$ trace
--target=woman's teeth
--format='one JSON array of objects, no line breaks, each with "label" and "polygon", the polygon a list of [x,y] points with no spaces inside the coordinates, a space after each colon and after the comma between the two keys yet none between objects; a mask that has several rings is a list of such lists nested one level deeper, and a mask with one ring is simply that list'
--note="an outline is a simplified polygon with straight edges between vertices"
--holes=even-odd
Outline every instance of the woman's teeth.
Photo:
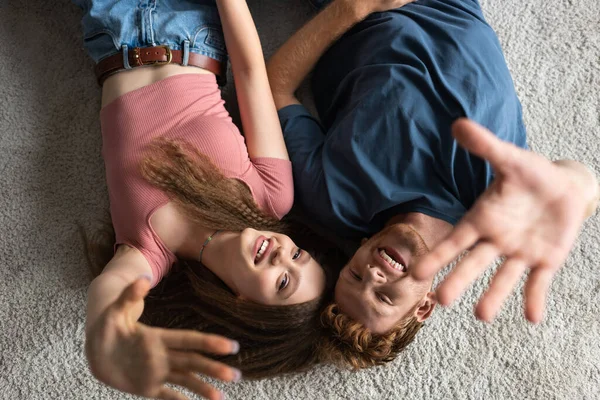
[{"label": "woman's teeth", "polygon": [[255,259],[255,262],[259,262],[263,255],[269,244],[269,240],[267,239],[265,240],[264,240],[260,247]]},{"label": "woman's teeth", "polygon": [[390,256],[382,249],[379,252],[380,256],[386,261],[395,269],[400,270],[398,271],[403,271],[407,268],[404,265],[396,261]]}]

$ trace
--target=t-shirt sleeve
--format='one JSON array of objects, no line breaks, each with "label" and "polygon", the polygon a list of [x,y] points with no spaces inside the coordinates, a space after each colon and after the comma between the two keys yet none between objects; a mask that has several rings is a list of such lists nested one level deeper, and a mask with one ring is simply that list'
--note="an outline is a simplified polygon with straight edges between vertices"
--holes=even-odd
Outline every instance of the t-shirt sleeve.
[{"label": "t-shirt sleeve", "polygon": [[296,198],[300,199],[303,207],[308,207],[321,201],[319,197],[324,193],[321,186],[323,182],[323,164],[322,153],[325,140],[325,132],[322,126],[309,112],[303,105],[289,105],[278,112],[289,156],[292,163],[296,193]]},{"label": "t-shirt sleeve", "polygon": [[304,106],[300,105],[290,105],[279,110],[278,113],[286,145],[293,165],[295,166],[297,162],[302,162],[306,157],[322,147],[325,137],[324,130],[320,123],[314,118]]},{"label": "t-shirt sleeve", "polygon": [[251,160],[265,188],[269,204],[273,214],[279,219],[283,218],[292,208],[294,200],[294,191],[292,169],[292,165],[290,161],[281,159],[266,157],[261,157]]}]

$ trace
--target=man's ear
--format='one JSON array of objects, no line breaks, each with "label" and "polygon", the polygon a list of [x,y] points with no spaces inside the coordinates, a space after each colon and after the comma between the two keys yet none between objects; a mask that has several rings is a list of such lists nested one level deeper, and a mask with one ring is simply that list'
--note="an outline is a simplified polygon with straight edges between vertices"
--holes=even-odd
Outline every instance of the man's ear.
[{"label": "man's ear", "polygon": [[368,240],[368,238],[363,238],[361,241],[361,246],[365,244]]},{"label": "man's ear", "polygon": [[436,297],[434,292],[428,292],[426,296],[422,299],[419,306],[415,312],[415,316],[418,322],[423,322],[428,319],[431,315],[437,303]]}]

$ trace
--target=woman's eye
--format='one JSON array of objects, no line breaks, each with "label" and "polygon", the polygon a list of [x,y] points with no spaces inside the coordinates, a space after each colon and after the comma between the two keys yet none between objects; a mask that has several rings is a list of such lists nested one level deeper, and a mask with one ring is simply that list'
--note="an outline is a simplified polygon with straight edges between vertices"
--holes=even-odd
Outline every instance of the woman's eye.
[{"label": "woman's eye", "polygon": [[285,274],[284,277],[281,282],[279,286],[279,291],[281,291],[286,288],[289,282],[289,278],[287,274]]},{"label": "woman's eye", "polygon": [[297,260],[302,255],[302,251],[301,249],[297,249],[296,253],[294,254],[292,258],[293,260]]}]

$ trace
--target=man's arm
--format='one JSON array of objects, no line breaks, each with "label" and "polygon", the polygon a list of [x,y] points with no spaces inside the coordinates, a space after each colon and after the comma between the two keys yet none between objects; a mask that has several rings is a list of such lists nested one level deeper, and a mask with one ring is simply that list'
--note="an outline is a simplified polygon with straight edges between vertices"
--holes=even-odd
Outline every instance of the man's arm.
[{"label": "man's arm", "polygon": [[328,48],[348,30],[374,12],[383,11],[401,7],[414,0],[335,0],[292,36],[271,58],[267,64],[267,70],[277,110],[292,104],[300,104],[295,96],[295,92]]}]

